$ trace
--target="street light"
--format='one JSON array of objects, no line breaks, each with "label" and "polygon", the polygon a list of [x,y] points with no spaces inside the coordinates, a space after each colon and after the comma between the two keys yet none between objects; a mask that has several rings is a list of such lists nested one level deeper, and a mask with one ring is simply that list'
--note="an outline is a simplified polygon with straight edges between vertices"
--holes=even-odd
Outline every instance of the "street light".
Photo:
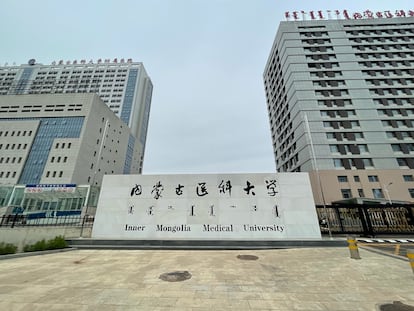
[{"label": "street light", "polygon": [[388,188],[390,186],[394,183],[391,182],[389,183],[385,186],[384,184],[383,186],[386,193],[389,204],[392,205],[392,200],[391,200]]}]

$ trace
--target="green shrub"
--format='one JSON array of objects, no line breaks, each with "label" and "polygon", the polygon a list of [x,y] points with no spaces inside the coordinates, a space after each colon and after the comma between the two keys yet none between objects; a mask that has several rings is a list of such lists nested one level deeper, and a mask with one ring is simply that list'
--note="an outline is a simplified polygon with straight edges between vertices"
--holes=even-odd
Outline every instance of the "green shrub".
[{"label": "green shrub", "polygon": [[64,248],[68,246],[66,241],[65,240],[63,236],[58,236],[53,239],[47,241],[47,246],[46,244],[47,249],[59,249]]},{"label": "green shrub", "polygon": [[41,251],[46,250],[59,249],[67,247],[67,244],[63,236],[58,236],[53,239],[46,241],[44,239],[35,243],[36,244],[29,245],[25,245],[23,249],[25,253],[26,252]]},{"label": "green shrub", "polygon": [[46,250],[46,242],[43,238],[43,240],[39,241],[34,244],[30,245],[25,245],[23,250],[26,252],[41,251]]},{"label": "green shrub", "polygon": [[17,246],[13,245],[13,244],[1,242],[0,245],[0,255],[12,254],[16,253],[17,249]]}]

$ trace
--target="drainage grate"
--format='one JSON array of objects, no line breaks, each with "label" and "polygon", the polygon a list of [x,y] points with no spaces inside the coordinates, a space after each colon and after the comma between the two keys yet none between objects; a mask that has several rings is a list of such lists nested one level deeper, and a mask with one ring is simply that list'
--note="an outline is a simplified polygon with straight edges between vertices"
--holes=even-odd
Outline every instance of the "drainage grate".
[{"label": "drainage grate", "polygon": [[380,311],[414,311],[414,307],[412,306],[407,305],[399,301],[394,301],[393,303],[389,303],[380,305],[379,308]]},{"label": "drainage grate", "polygon": [[238,255],[237,258],[241,260],[256,260],[260,257],[253,255]]},{"label": "drainage grate", "polygon": [[186,280],[191,278],[192,275],[187,271],[174,271],[176,272],[172,272],[161,274],[159,278],[164,281],[173,282],[177,282]]}]

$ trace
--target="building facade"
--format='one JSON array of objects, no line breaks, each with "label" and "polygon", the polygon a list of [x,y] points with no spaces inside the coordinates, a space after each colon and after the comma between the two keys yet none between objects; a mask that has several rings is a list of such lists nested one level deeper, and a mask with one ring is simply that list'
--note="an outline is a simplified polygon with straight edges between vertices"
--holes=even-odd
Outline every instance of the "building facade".
[{"label": "building facade", "polygon": [[138,138],[134,136],[130,128],[111,111],[96,94],[86,93],[82,94],[49,94],[27,95],[8,95],[0,96],[0,184],[7,185],[22,184],[82,184],[99,186],[105,174],[134,174],[141,173],[141,159],[143,155],[143,146]]},{"label": "building facade", "polygon": [[83,60],[79,62],[54,62],[50,65],[39,64],[32,58],[28,63],[18,66],[6,66],[0,67],[0,95],[48,94],[83,93],[96,93],[120,119],[130,127],[134,136],[139,138],[141,144],[145,147],[153,85],[142,63],[129,60],[99,60],[95,63]]},{"label": "building facade", "polygon": [[276,166],[279,172],[309,172],[316,204],[328,204],[338,200],[353,198],[379,199],[385,201],[414,201],[414,17],[401,18],[346,20],[281,21],[263,74]]}]

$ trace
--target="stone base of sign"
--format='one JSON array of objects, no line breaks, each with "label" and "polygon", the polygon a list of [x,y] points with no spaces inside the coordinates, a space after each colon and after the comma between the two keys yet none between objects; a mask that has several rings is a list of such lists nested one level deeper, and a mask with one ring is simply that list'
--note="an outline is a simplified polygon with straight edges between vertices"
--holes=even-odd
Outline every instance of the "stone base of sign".
[{"label": "stone base of sign", "polygon": [[319,239],[291,240],[204,240],[158,240],[106,239],[80,238],[78,239],[68,239],[67,241],[70,247],[86,249],[207,249],[267,249],[288,248],[311,247],[346,247],[347,243],[345,239]]}]

